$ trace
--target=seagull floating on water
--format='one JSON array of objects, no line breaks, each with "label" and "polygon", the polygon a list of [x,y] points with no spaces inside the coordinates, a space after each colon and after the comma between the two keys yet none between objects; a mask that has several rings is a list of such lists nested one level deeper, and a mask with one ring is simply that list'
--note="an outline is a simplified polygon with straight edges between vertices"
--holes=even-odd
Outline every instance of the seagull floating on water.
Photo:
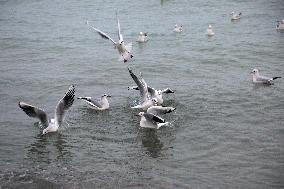
[{"label": "seagull floating on water", "polygon": [[59,126],[61,126],[64,120],[65,115],[67,111],[72,105],[74,101],[75,93],[75,88],[72,84],[72,86],[70,86],[68,91],[65,93],[64,97],[60,100],[59,101],[55,109],[55,115],[54,119],[49,120],[45,111],[39,108],[21,101],[18,104],[21,109],[30,117],[34,117],[39,119],[41,123],[42,126],[45,127],[42,132],[43,135],[50,132],[55,132],[58,130]]},{"label": "seagull floating on water", "polygon": [[214,33],[211,25],[209,25],[207,31],[207,35],[210,37],[215,35],[215,33]]},{"label": "seagull floating on water", "polygon": [[271,85],[273,84],[273,80],[280,78],[282,77],[270,77],[262,76],[259,74],[259,70],[258,69],[254,69],[251,71],[253,83],[260,84],[266,84]]},{"label": "seagull floating on water", "polygon": [[128,43],[126,46],[125,43],[123,39],[123,37],[121,33],[120,24],[118,16],[116,15],[117,16],[118,34],[118,42],[116,42],[108,35],[102,31],[92,26],[90,26],[88,21],[87,20],[87,25],[89,26],[97,32],[101,37],[105,39],[109,39],[114,45],[117,50],[118,50],[120,57],[120,58],[124,59],[123,60],[125,64],[129,59],[133,58],[133,55],[131,53],[132,47],[132,43]]},{"label": "seagull floating on water", "polygon": [[279,31],[284,31],[284,18],[282,21],[278,21],[278,23],[276,27],[276,30]]},{"label": "seagull floating on water", "polygon": [[[153,88],[148,86],[147,88],[151,98],[153,99],[154,98],[156,99],[159,105],[161,105],[163,102],[163,98],[162,94],[164,93],[165,94],[174,93],[174,91],[169,88],[168,88],[161,90],[157,90]],[[138,86],[131,86],[133,87],[128,87],[128,89],[130,89],[139,90]]]},{"label": "seagull floating on water", "polygon": [[78,97],[78,99],[80,99],[84,101],[89,104],[91,108],[96,110],[100,110],[100,111],[109,109],[109,103],[107,98],[112,96],[105,94],[101,96],[101,100],[100,101],[92,100],[92,98],[90,97]]},{"label": "seagull floating on water", "polygon": [[242,13],[240,12],[239,14],[235,14],[233,11],[231,14],[231,19],[232,21],[239,20],[241,17]]},{"label": "seagull floating on water", "polygon": [[183,25],[178,26],[176,23],[175,26],[173,30],[175,32],[179,33],[183,31],[182,26]]},{"label": "seagull floating on water", "polygon": [[140,32],[138,37],[137,42],[144,43],[142,42],[147,42],[148,41],[148,37],[147,33]]},{"label": "seagull floating on water", "polygon": [[153,106],[149,108],[148,108],[147,112],[141,112],[137,115],[141,117],[140,124],[141,127],[148,128],[158,129],[163,126],[169,124],[164,119],[159,116],[160,115],[164,114],[169,113],[175,110],[176,108],[171,107]]},{"label": "seagull floating on water", "polygon": [[128,68],[130,75],[136,84],[138,86],[141,98],[141,101],[139,105],[130,108],[136,109],[140,109],[146,110],[150,107],[155,105],[157,103],[157,99],[153,98],[151,98],[149,93],[148,92],[148,88],[147,84],[143,78],[141,72],[140,75],[140,79],[134,74],[130,68]]}]

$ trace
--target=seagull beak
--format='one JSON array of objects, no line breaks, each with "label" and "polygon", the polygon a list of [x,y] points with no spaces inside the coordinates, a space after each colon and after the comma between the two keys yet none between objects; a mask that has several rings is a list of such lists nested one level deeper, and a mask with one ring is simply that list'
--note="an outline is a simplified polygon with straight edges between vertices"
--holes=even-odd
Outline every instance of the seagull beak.
[{"label": "seagull beak", "polygon": [[138,114],[134,114],[135,116],[140,117],[140,115]]},{"label": "seagull beak", "polygon": [[112,97],[109,95],[107,95],[107,97]]}]

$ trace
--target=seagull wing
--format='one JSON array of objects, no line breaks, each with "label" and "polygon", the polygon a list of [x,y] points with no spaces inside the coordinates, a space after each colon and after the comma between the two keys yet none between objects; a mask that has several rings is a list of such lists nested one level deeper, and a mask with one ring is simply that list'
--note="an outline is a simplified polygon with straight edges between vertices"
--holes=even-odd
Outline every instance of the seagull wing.
[{"label": "seagull wing", "polygon": [[67,92],[66,92],[64,97],[60,100],[59,101],[55,109],[55,125],[56,123],[59,127],[61,125],[64,119],[65,114],[67,110],[71,107],[74,101],[75,93],[75,88],[72,84],[72,86],[70,86]]},{"label": "seagull wing", "polygon": [[48,119],[47,115],[44,110],[41,109],[34,106],[28,104],[24,102],[19,102],[19,104],[18,104],[21,109],[30,117],[34,117],[39,119],[41,123],[44,127],[47,127],[49,123],[48,124]]},{"label": "seagull wing", "polygon": [[107,39],[108,39],[114,43],[115,46],[116,44],[116,42],[108,35],[102,31],[88,24],[90,23],[87,21],[87,25],[98,33],[102,38]]},{"label": "seagull wing", "polygon": [[82,97],[78,97],[78,99],[80,99],[84,101],[90,105],[96,108],[102,108],[102,105],[97,101],[90,99],[92,98]]},{"label": "seagull wing", "polygon": [[156,115],[149,113],[144,113],[144,115],[145,119],[154,123],[158,122],[159,123],[165,123],[165,120],[162,118]]},{"label": "seagull wing", "polygon": [[130,75],[134,81],[137,85],[140,93],[140,95],[143,101],[146,101],[148,97],[147,85],[143,78],[141,79],[143,80],[139,80],[137,76],[134,74],[130,68],[128,68]]},{"label": "seagull wing", "polygon": [[155,97],[155,89],[148,86],[147,89],[148,89],[148,93],[149,93],[151,97]]},{"label": "seagull wing", "polygon": [[121,31],[119,19],[116,11],[117,24],[118,28],[118,37],[120,41],[123,41],[123,37],[121,33]]},{"label": "seagull wing", "polygon": [[166,94],[170,93],[174,93],[174,91],[172,89],[168,88],[165,89],[164,90],[163,88],[162,93],[166,93]]},{"label": "seagull wing", "polygon": [[274,79],[273,78],[262,76],[260,76],[256,78],[256,81],[261,82],[270,82]]},{"label": "seagull wing", "polygon": [[175,110],[177,108],[169,107],[157,106],[153,106],[149,108],[148,107],[147,113],[150,113],[156,115],[160,115],[164,114],[169,113]]}]

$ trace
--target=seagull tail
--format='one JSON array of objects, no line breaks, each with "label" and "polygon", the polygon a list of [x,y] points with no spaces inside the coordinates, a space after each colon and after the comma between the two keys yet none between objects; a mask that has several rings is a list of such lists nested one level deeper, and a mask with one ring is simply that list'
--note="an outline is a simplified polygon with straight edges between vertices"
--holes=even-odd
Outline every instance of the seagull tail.
[{"label": "seagull tail", "polygon": [[273,81],[274,80],[282,77],[273,77]]}]

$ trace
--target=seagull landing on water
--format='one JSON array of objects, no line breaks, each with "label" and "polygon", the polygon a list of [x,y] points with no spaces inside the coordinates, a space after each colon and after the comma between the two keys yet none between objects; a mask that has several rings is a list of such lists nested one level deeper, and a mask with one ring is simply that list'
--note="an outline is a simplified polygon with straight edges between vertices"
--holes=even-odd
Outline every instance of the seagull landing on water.
[{"label": "seagull landing on water", "polygon": [[153,98],[151,98],[150,94],[148,92],[148,88],[147,84],[143,78],[141,72],[140,75],[140,79],[134,74],[130,68],[128,68],[130,75],[136,84],[138,86],[141,98],[140,104],[136,106],[130,108],[137,109],[141,109],[146,110],[150,107],[155,105],[156,103],[157,105],[157,99]]},{"label": "seagull landing on water", "polygon": [[231,14],[231,21],[240,20],[242,13],[240,12],[239,14],[235,14],[233,11]]},{"label": "seagull landing on water", "polygon": [[140,32],[138,37],[137,42],[143,43],[148,41],[148,37],[147,33]]},{"label": "seagull landing on water", "polygon": [[132,43],[127,43],[129,44],[125,45],[122,34],[121,33],[119,20],[117,15],[116,13],[117,18],[118,32],[118,42],[116,42],[108,35],[102,31],[92,26],[90,26],[88,21],[86,22],[88,26],[89,26],[97,32],[102,38],[110,40],[114,45],[116,49],[117,49],[120,56],[120,60],[122,58],[125,64],[129,59],[133,58],[133,55],[131,53],[132,47]]},{"label": "seagull landing on water", "polygon": [[266,84],[271,85],[273,84],[273,80],[280,78],[282,77],[268,77],[262,76],[259,74],[259,70],[258,69],[254,69],[251,71],[253,83],[258,84]]},{"label": "seagull landing on water", "polygon": [[[153,99],[154,98],[156,99],[158,104],[161,105],[163,102],[163,98],[162,94],[166,94],[173,93],[175,92],[169,88],[168,88],[161,90],[157,90],[148,86],[148,93],[149,93],[151,98]],[[132,89],[137,90],[139,90],[138,86],[131,86],[133,87],[128,87],[128,90]]]},{"label": "seagull landing on water", "polygon": [[164,114],[169,113],[175,110],[176,108],[171,107],[153,106],[149,108],[148,108],[147,112],[141,112],[137,115],[141,117],[140,124],[141,127],[148,128],[158,129],[163,126],[169,124],[164,119],[159,116]]},{"label": "seagull landing on water", "polygon": [[214,33],[211,25],[209,25],[207,31],[207,35],[210,37],[215,35],[215,33]]},{"label": "seagull landing on water", "polygon": [[183,25],[178,26],[176,23],[175,26],[173,30],[174,32],[179,33],[183,31],[182,26]]},{"label": "seagull landing on water", "polygon": [[78,97],[78,99],[80,99],[84,101],[89,104],[91,108],[96,110],[100,110],[100,111],[109,109],[109,103],[107,98],[112,96],[105,94],[101,96],[101,100],[100,101],[92,100],[92,98],[90,97]]},{"label": "seagull landing on water", "polygon": [[74,101],[75,93],[75,88],[72,84],[72,86],[70,86],[68,91],[66,92],[64,97],[60,100],[59,101],[55,109],[55,117],[49,121],[47,115],[44,110],[28,104],[24,102],[19,102],[19,107],[30,117],[34,117],[39,119],[43,127],[46,127],[44,128],[42,133],[43,135],[50,132],[55,132],[58,130],[59,126],[61,126],[64,120],[65,115],[67,111],[72,105]]}]

